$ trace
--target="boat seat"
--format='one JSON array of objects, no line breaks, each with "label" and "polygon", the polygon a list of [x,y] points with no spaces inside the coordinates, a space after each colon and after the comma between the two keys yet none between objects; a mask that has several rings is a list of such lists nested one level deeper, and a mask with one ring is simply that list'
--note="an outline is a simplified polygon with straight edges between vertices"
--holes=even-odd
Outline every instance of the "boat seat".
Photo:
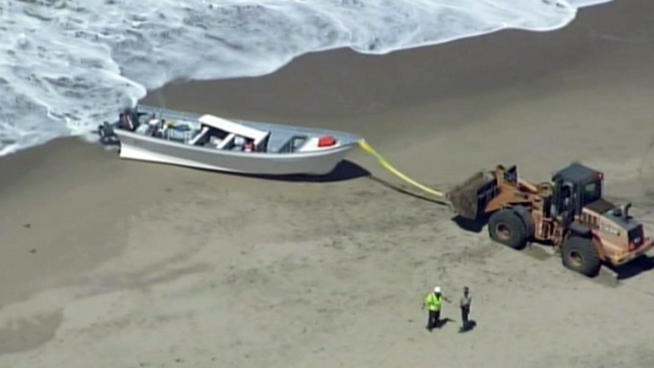
[{"label": "boat seat", "polygon": [[166,130],[166,138],[170,140],[182,142],[190,141],[188,140],[192,139],[193,131],[189,130],[184,130],[172,129],[170,128]]},{"label": "boat seat", "polygon": [[196,134],[189,142],[190,145],[198,145],[198,143],[202,141],[202,139],[206,137],[209,132],[210,128],[205,126],[199,131]]},{"label": "boat seat", "polygon": [[213,148],[219,148],[222,144],[223,142],[224,141],[219,138],[215,136],[210,136],[208,144],[210,146]]},{"label": "boat seat", "polygon": [[270,133],[269,131],[262,130],[245,124],[228,120],[207,114],[197,119],[201,123],[229,133],[227,137],[224,140],[223,144],[217,148],[224,149],[229,149],[233,138],[237,136],[241,136],[253,140],[255,145],[259,145],[267,138]]},{"label": "boat seat", "polygon": [[271,147],[271,144],[268,146],[275,151],[272,152],[283,153],[289,153],[294,152],[297,147],[292,147],[296,139],[309,139],[306,135],[300,133],[292,132],[285,132],[287,133],[282,133],[275,136],[274,147]]},{"label": "boat seat", "polygon": [[272,131],[268,138],[267,151],[270,152],[274,152],[279,153],[293,136],[294,134],[285,132],[281,133]]},{"label": "boat seat", "polygon": [[141,134],[146,135],[151,128],[150,127],[148,124],[140,124],[135,130],[135,132]]}]

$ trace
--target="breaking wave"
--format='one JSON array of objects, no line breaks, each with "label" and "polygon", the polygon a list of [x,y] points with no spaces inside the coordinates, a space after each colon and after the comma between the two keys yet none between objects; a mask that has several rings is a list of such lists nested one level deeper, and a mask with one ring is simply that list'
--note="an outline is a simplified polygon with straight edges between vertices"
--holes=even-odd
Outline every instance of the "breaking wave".
[{"label": "breaking wave", "polygon": [[610,0],[216,0],[140,0],[0,0],[0,156],[45,142],[59,136],[88,134],[100,121],[112,119],[120,108],[132,105],[149,91],[177,79],[214,79],[263,75],[275,71],[296,57],[308,52],[347,47],[361,53],[378,54],[425,45],[436,44],[510,28],[545,32],[562,27],[574,19],[578,7],[602,3]]}]

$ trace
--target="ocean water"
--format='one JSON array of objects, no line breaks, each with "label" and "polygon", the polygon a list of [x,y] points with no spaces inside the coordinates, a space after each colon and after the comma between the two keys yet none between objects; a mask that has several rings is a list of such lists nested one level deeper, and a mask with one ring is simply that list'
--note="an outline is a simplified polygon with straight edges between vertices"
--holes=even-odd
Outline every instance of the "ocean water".
[{"label": "ocean water", "polygon": [[309,52],[346,47],[362,53],[383,54],[397,50],[446,42],[509,28],[536,31],[549,31],[565,26],[574,19],[578,7],[603,3],[609,0],[214,0],[0,0],[0,156],[62,136],[79,135],[92,139],[91,133],[103,120],[113,120],[118,110],[134,104],[149,91],[177,79],[214,79],[263,75],[275,71],[296,57]]}]

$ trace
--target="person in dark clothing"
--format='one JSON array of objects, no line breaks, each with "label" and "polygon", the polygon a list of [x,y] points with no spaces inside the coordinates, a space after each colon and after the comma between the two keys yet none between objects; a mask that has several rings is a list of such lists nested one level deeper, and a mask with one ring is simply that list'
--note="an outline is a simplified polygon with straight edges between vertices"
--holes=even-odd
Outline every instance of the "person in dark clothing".
[{"label": "person in dark clothing", "polygon": [[469,318],[471,303],[471,298],[469,293],[469,289],[466,285],[463,290],[463,296],[460,301],[460,305],[462,320],[462,330],[467,330],[470,326],[469,322]]}]

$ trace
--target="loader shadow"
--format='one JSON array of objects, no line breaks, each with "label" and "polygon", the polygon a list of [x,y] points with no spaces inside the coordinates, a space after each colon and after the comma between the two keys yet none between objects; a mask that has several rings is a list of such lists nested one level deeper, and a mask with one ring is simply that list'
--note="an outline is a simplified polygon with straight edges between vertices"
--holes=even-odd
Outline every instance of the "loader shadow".
[{"label": "loader shadow", "polygon": [[462,217],[457,215],[451,219],[454,223],[458,225],[463,230],[476,233],[480,233],[487,224],[487,218],[482,218],[473,220]]},{"label": "loader shadow", "polygon": [[654,267],[654,257],[644,255],[626,264],[620,266],[608,267],[617,274],[617,280],[625,280],[636,276],[644,272],[651,271]]}]

